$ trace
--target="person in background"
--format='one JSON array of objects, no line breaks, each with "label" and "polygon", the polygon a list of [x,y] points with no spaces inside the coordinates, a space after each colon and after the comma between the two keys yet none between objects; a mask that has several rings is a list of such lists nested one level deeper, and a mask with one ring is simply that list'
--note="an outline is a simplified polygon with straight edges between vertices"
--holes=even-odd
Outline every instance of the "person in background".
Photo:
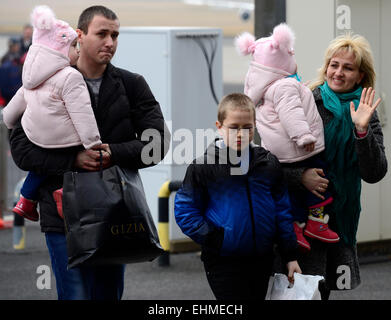
[{"label": "person in background", "polygon": [[23,63],[21,58],[20,49],[20,44],[17,38],[11,37],[8,42],[8,49],[5,55],[1,58],[0,73],[0,95],[4,101],[4,105],[8,104],[8,103],[16,93],[18,89],[22,86],[22,67]]},{"label": "person in background", "polygon": [[23,26],[22,35],[19,39],[20,45],[20,52],[22,57],[26,54],[28,50],[32,43],[33,27],[31,24],[26,24]]},{"label": "person in background", "polygon": [[22,68],[28,50],[32,42],[32,37],[33,29],[30,24],[26,24],[23,28],[22,36],[19,38],[15,37],[9,38],[9,47],[7,53],[1,58],[0,69],[0,106],[5,106],[10,101],[17,91],[22,85]]}]

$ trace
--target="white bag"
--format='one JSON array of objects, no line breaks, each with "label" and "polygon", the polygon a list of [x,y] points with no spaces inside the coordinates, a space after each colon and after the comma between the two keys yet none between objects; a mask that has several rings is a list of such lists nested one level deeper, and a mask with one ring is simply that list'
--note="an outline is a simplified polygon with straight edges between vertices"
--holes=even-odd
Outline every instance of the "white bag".
[{"label": "white bag", "polygon": [[294,273],[294,284],[292,285],[285,274],[276,273],[274,276],[274,279],[270,295],[270,300],[320,300],[321,298],[318,286],[320,280],[325,279],[321,276],[305,275],[297,273]]}]

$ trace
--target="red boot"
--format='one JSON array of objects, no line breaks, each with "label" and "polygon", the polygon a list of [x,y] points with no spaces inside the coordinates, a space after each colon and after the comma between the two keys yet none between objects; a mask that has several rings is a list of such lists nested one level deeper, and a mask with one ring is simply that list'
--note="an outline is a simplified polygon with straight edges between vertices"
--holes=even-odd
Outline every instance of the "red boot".
[{"label": "red boot", "polygon": [[37,202],[32,200],[27,199],[25,198],[21,195],[19,200],[16,205],[13,209],[12,211],[17,214],[23,217],[32,221],[38,221],[39,217],[39,214],[36,208],[37,208]]},{"label": "red boot", "polygon": [[59,215],[63,220],[64,216],[63,218],[62,202],[63,190],[61,187],[61,189],[55,190],[53,193],[53,197],[56,203],[57,209]]},{"label": "red boot", "polygon": [[333,231],[329,229],[328,224],[329,216],[325,215],[323,219],[314,217],[310,215],[308,219],[306,227],[303,234],[309,237],[317,239],[324,242],[330,243],[334,243],[338,242],[340,238],[339,238],[338,234]]},{"label": "red boot", "polygon": [[293,225],[294,225],[294,231],[296,235],[297,241],[297,242],[301,248],[303,248],[307,251],[309,251],[311,249],[310,245],[303,235],[303,229],[305,225],[305,223],[301,223],[301,225],[299,222],[295,221]]}]

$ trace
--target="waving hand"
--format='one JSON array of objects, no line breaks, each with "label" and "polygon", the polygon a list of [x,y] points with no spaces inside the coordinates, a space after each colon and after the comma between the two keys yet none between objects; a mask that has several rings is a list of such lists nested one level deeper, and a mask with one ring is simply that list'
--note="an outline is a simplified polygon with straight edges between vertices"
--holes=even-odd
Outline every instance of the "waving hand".
[{"label": "waving hand", "polygon": [[374,98],[375,94],[375,90],[371,88],[364,88],[362,92],[359,106],[356,111],[353,101],[350,103],[350,107],[351,115],[352,120],[355,125],[357,132],[367,132],[369,122],[378,105],[380,104],[382,98],[378,98],[374,104],[373,103]]}]

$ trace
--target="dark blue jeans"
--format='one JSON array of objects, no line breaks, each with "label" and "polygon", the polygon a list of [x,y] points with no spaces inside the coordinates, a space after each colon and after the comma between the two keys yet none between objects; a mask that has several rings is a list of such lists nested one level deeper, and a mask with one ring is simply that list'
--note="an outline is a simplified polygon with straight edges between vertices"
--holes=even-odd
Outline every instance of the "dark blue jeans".
[{"label": "dark blue jeans", "polygon": [[[292,215],[294,221],[303,222],[307,221],[308,215],[308,208],[312,206],[317,205],[332,197],[332,192],[329,190],[333,188],[330,183],[328,188],[323,194],[325,200],[319,198],[307,189],[303,190],[289,190],[289,192],[292,208]],[[309,168],[319,168],[323,169],[327,179],[327,166],[323,159],[324,151],[319,154],[317,154],[312,157],[299,162],[291,163],[283,163],[283,167],[294,168],[304,167]]]},{"label": "dark blue jeans", "polygon": [[48,248],[56,281],[57,292],[59,300],[120,300],[122,296],[124,287],[124,281],[125,265],[86,267],[77,267],[67,270],[67,257],[66,238],[64,234],[55,232],[46,232],[45,235]]},{"label": "dark blue jeans", "polygon": [[31,200],[38,200],[38,190],[42,183],[46,178],[46,177],[47,176],[39,175],[33,172],[29,172],[25,179],[25,180],[20,191],[21,195],[25,198]]}]

